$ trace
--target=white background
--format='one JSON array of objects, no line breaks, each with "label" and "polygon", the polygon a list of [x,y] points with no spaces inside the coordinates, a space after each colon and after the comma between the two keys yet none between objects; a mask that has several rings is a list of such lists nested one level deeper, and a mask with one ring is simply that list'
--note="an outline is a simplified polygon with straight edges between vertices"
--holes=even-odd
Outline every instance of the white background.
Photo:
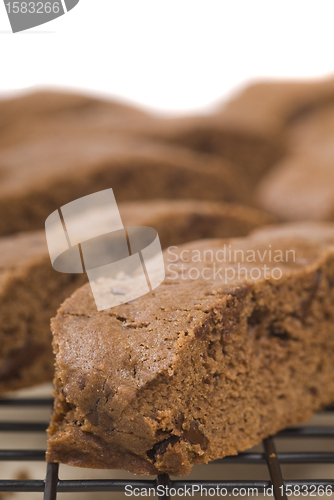
[{"label": "white background", "polygon": [[67,14],[49,23],[23,33],[11,34],[4,3],[0,0],[0,93],[37,85],[60,85],[93,90],[171,113],[206,109],[250,80],[260,77],[315,77],[334,72],[334,1],[264,0],[81,0],[77,6]]}]

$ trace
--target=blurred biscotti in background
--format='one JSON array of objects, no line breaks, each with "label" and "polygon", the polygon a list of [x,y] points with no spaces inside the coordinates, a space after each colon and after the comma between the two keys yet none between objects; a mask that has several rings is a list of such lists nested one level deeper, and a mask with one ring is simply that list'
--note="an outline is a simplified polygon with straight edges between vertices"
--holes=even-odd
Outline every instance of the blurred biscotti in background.
[{"label": "blurred biscotti in background", "polygon": [[[65,136],[75,137],[85,135],[89,137],[106,135],[110,138],[114,135],[139,136],[192,149],[197,152],[216,155],[228,160],[243,170],[250,184],[254,184],[265,170],[284,154],[278,135],[268,136],[242,120],[230,121],[229,116],[219,112],[208,115],[187,116],[179,118],[164,118],[150,114],[136,108],[111,101],[103,101],[86,96],[61,93],[57,96],[56,92],[38,92],[8,101],[7,106],[2,102],[3,107],[7,109],[4,116],[12,110],[13,119],[5,120],[6,124],[1,126],[0,149],[16,145],[23,142],[53,137],[60,140]],[[57,101],[59,106],[58,112],[54,105]],[[48,105],[48,95],[51,101]],[[17,113],[21,106],[21,113]]]},{"label": "blurred biscotti in background", "polygon": [[222,107],[222,113],[231,124],[240,123],[253,128],[266,136],[275,138],[277,134],[285,134],[287,128],[291,127],[297,121],[303,120],[310,113],[322,106],[334,104],[334,78],[320,80],[308,81],[278,80],[257,82],[248,86]]},{"label": "blurred biscotti in background", "polygon": [[254,199],[256,204],[282,220],[334,220],[334,149],[333,145],[334,123],[334,78],[319,81],[307,82],[271,82],[255,84],[249,87],[226,106],[223,111],[235,120],[250,121],[258,130],[267,131],[270,136],[275,135],[280,136],[285,153],[262,178],[254,192]]},{"label": "blurred biscotti in background", "polygon": [[273,214],[280,219],[290,221],[305,220],[334,220],[334,149],[332,145],[325,148],[321,148],[317,151],[306,153],[294,153],[287,157],[273,168],[271,172],[262,180],[257,189],[256,196],[259,206]]},{"label": "blurred biscotti in background", "polygon": [[48,214],[62,204],[112,185],[118,202],[160,198],[193,199],[230,202],[259,207],[282,220],[320,220],[333,218],[333,190],[332,169],[334,150],[331,144],[334,127],[334,78],[312,81],[270,81],[251,84],[211,114],[170,118],[164,118],[118,102],[81,94],[51,91],[32,92],[16,98],[0,101],[1,116],[0,121],[0,215],[5,212],[7,217],[0,217],[0,234],[39,229]]},{"label": "blurred biscotti in background", "polygon": [[193,200],[151,200],[131,203],[123,203],[119,205],[121,215],[124,224],[154,227],[158,233],[162,248],[183,243],[206,238],[233,238],[246,235],[257,228],[274,223],[275,219],[269,215],[256,209],[236,204]]},{"label": "blurred biscotti in background", "polygon": [[70,135],[59,141],[53,138],[32,140],[0,152],[0,214],[7,214],[0,218],[0,235],[42,228],[48,215],[61,206],[73,200],[109,187],[113,189],[117,202],[159,198],[173,198],[223,201],[251,204],[251,194],[248,188],[247,178],[235,167],[223,159],[209,155],[197,154],[188,149],[137,138],[97,136],[74,137]]},{"label": "blurred biscotti in background", "polygon": [[7,139],[9,143],[33,137],[35,131],[39,134],[44,129],[49,133],[49,127],[54,124],[53,131],[59,130],[72,124],[79,124],[81,120],[86,121],[98,115],[102,118],[107,117],[111,120],[126,120],[130,118],[147,116],[145,112],[134,107],[114,101],[78,93],[61,91],[42,90],[37,92],[29,92],[10,99],[0,99],[0,128],[1,136],[0,145],[6,144]]}]

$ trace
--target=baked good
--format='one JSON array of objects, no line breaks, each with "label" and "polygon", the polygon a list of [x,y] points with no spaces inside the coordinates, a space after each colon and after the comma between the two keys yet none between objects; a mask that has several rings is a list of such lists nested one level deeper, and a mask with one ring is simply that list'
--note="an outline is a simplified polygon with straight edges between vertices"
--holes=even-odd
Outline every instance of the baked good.
[{"label": "baked good", "polygon": [[[52,379],[54,360],[51,347],[50,317],[54,316],[58,307],[74,290],[87,281],[86,274],[63,274],[52,269],[44,232],[25,233],[0,238],[0,393],[10,390],[32,385]],[[270,216],[246,207],[207,202],[161,200],[155,201],[119,204],[123,224],[154,227],[158,232],[163,246],[174,245],[188,241],[193,238],[218,235],[222,237],[244,235],[262,224],[267,224],[271,222]]]},{"label": "baked good", "polygon": [[50,138],[28,142],[2,152],[0,159],[0,235],[29,230],[40,229],[44,224],[46,217],[60,206],[80,197],[111,187],[118,202],[142,199],[171,198],[206,199],[210,200],[247,203],[250,199],[250,193],[246,177],[239,172],[237,168],[224,160],[207,155],[202,155],[175,146],[121,137],[80,137],[66,136],[60,141]]},{"label": "baked good", "polygon": [[84,284],[87,280],[83,274],[74,275],[58,273],[52,269],[46,245],[44,232],[33,232],[0,238],[0,333],[1,337],[0,348],[0,393],[44,382],[53,378],[53,358],[50,343],[51,338],[49,325],[50,319],[61,302],[80,285]]},{"label": "baked good", "polygon": [[207,462],[246,449],[287,426],[307,420],[315,411],[334,401],[334,379],[332,365],[334,346],[334,226],[317,229],[317,238],[313,239],[314,224],[299,230],[297,224],[286,237],[280,228],[260,231],[249,237],[231,240],[201,240],[165,252],[166,280],[157,289],[130,303],[97,312],[90,288],[86,285],[75,292],[61,307],[56,318],[52,320],[53,344],[56,360],[54,413],[49,429],[47,460],[91,468],[122,468],[138,474],[168,473],[174,475],[187,475],[193,464]]},{"label": "baked good", "polygon": [[310,146],[304,150],[296,151],[274,167],[261,181],[255,191],[255,199],[258,206],[282,220],[292,221],[303,220],[334,220],[334,172],[333,168],[334,154],[334,148],[332,143],[328,142],[319,145],[317,148]]},{"label": "baked good", "polygon": [[284,155],[285,150],[284,145],[279,135],[259,132],[250,119],[245,123],[241,120],[231,120],[229,115],[225,116],[225,112],[217,112],[208,115],[185,117],[152,121],[147,120],[141,123],[141,128],[137,124],[131,128],[138,128],[141,135],[187,147],[196,151],[212,154],[226,159],[239,166],[248,178],[250,187],[254,186],[268,168]]},{"label": "baked good", "polygon": [[260,81],[249,85],[223,106],[221,111],[225,118],[230,124],[239,123],[246,127],[251,127],[258,132],[270,137],[274,137],[284,132],[289,127],[305,119],[310,114],[320,107],[334,104],[334,77],[312,81],[276,80]]},{"label": "baked good", "polygon": [[322,147],[332,143],[332,141],[334,130],[334,104],[330,104],[326,106],[321,106],[299,120],[297,120],[291,124],[286,133],[289,150],[295,152],[304,152],[319,149]]},{"label": "baked good", "polygon": [[267,213],[253,208],[231,203],[222,203],[203,200],[149,200],[129,203],[121,203],[119,207],[122,219],[124,225],[147,226],[152,227],[157,230],[162,248],[204,238],[226,238],[244,236],[256,228],[265,225],[274,223],[275,219]]},{"label": "baked good", "polygon": [[[75,123],[80,127],[80,121],[92,118],[98,114],[103,116],[107,114],[111,120],[115,117],[120,118],[121,116],[125,118],[144,117],[145,113],[136,108],[115,101],[105,100],[89,95],[71,92],[64,92],[53,90],[42,90],[26,93],[10,98],[0,100],[0,147],[8,142],[14,144],[23,140],[33,138],[35,129],[35,137],[45,134],[45,129],[49,129],[53,133],[55,129],[59,129]],[[49,127],[50,123],[55,123],[55,127]]]},{"label": "baked good", "polygon": [[188,146],[196,150],[214,153],[230,160],[234,163],[241,166],[251,177],[251,185],[255,185],[260,178],[279,160],[286,154],[288,142],[287,138],[289,129],[302,122],[315,112],[334,104],[334,78],[306,82],[298,81],[268,81],[258,82],[250,85],[222,105],[220,109],[210,115],[187,117],[162,122],[154,131],[156,137],[163,137],[176,143]]},{"label": "baked good", "polygon": [[[185,147],[204,153],[216,155],[226,159],[239,166],[248,177],[248,185],[253,185],[267,168],[283,155],[283,149],[277,136],[270,137],[259,132],[249,122],[245,127],[242,120],[230,122],[228,115],[226,120],[224,113],[213,113],[209,115],[188,116],[177,118],[163,118],[156,115],[145,113],[138,109],[113,102],[100,100],[87,96],[45,92],[32,94],[8,102],[7,108],[12,110],[13,117],[0,136],[0,148],[12,147],[20,143],[40,139],[56,138],[60,141],[63,137],[70,136],[98,137],[102,134],[112,137],[116,134],[144,137]],[[3,100],[3,107],[7,104]]]},{"label": "baked good", "polygon": [[334,220],[334,175],[333,171],[334,151],[332,138],[334,131],[334,105],[333,100],[315,105],[289,122],[285,129],[286,141],[288,145],[288,155],[274,166],[261,180],[254,193],[254,198],[258,206],[267,210],[282,220]]}]

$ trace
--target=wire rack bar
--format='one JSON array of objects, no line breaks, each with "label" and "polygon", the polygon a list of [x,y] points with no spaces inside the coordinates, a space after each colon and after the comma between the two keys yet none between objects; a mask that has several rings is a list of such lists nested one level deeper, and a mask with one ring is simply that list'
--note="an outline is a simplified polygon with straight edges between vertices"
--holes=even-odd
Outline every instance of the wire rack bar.
[{"label": "wire rack bar", "polygon": [[287,500],[287,496],[284,490],[284,483],[279,461],[277,455],[274,443],[272,438],[268,438],[264,440],[265,456],[274,490],[275,500]]},{"label": "wire rack bar", "polygon": [[47,465],[47,471],[45,481],[44,499],[47,500],[56,500],[57,494],[57,488],[59,480],[58,477],[59,468],[59,464],[55,464],[49,463]]},{"label": "wire rack bar", "polygon": [[18,399],[12,398],[1,398],[0,401],[0,406],[20,407],[24,406],[35,407],[45,406],[49,406],[52,408],[54,402],[52,398],[22,398]]},{"label": "wire rack bar", "polygon": [[[170,496],[167,493],[166,487],[171,487],[172,482],[170,478],[167,474],[161,474],[157,476],[156,485],[157,487],[161,485],[164,486],[164,491],[163,493],[158,495],[159,500],[168,500]],[[159,490],[158,488],[158,492],[159,494]]]},{"label": "wire rack bar", "polygon": [[44,480],[0,480],[0,492],[44,492],[45,484]]},{"label": "wire rack bar", "polygon": [[[271,481],[253,480],[249,481],[241,480],[231,481],[219,480],[215,481],[178,479],[173,481],[167,474],[161,474],[154,480],[60,480],[58,476],[59,470],[58,464],[47,464],[46,480],[0,480],[0,492],[44,492],[44,500],[57,500],[57,493],[73,492],[124,492],[126,486],[130,485],[134,488],[158,489],[160,485],[164,486],[163,492],[157,495],[160,500],[169,500],[168,488],[217,488],[223,488],[232,493],[234,488],[255,489],[262,493],[266,488],[273,487],[276,500],[287,500],[284,486],[329,487],[334,491],[334,479],[312,480],[284,480],[280,466],[282,464],[334,463],[334,452],[298,452],[276,453],[274,439],[293,439],[297,438],[324,439],[334,439],[334,426],[297,426],[280,432],[272,438],[263,441],[264,451],[259,453],[245,452],[213,462],[215,464],[232,464],[236,466],[243,464],[267,465]],[[45,450],[13,450],[0,450],[0,461],[45,461]],[[0,422],[0,432],[17,432],[21,433],[44,432],[49,424],[45,422],[5,422]],[[41,407],[52,407],[53,403],[51,398],[15,399],[0,399],[0,408]],[[323,411],[334,413],[334,406]]]},{"label": "wire rack bar", "polygon": [[[288,452],[284,453],[278,453],[277,458],[281,464],[291,464],[298,463],[302,464],[309,463],[334,463],[334,453],[326,452],[301,452],[297,453],[293,452]],[[236,456],[231,456],[220,459],[210,463],[217,464],[252,464],[257,463],[262,464],[266,463],[266,453],[241,453]]]},{"label": "wire rack bar", "polygon": [[298,437],[305,438],[334,438],[334,428],[326,426],[310,426],[308,427],[300,427],[288,428],[278,433],[274,438],[300,438]]},{"label": "wire rack bar", "polygon": [[48,424],[40,422],[0,422],[0,432],[29,432],[27,433],[34,432],[45,432],[48,426]]},{"label": "wire rack bar", "polygon": [[0,461],[45,461],[45,450],[0,450]]}]

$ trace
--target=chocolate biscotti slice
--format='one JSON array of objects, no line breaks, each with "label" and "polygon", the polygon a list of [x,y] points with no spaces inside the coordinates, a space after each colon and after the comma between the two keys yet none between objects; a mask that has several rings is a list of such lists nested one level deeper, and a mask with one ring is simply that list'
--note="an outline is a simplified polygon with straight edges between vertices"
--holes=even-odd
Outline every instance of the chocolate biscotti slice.
[{"label": "chocolate biscotti slice", "polygon": [[254,196],[258,206],[262,207],[284,220],[334,220],[334,176],[333,172],[334,152],[333,143],[334,121],[334,103],[315,107],[292,123],[286,130],[286,138],[289,145],[289,154],[281,161],[276,164],[269,173],[264,176],[255,191]]},{"label": "chocolate biscotti slice", "polygon": [[60,141],[67,137],[91,136],[96,135],[126,132],[128,127],[135,131],[139,131],[144,124],[152,121],[153,117],[140,109],[114,100],[98,98],[87,94],[80,94],[45,90],[37,92],[27,93],[13,99],[0,101],[0,150],[10,147],[15,147],[22,143],[33,142],[37,139],[42,140],[52,139]]},{"label": "chocolate biscotti slice", "polygon": [[207,155],[202,155],[175,146],[132,139],[101,137],[86,137],[74,138],[70,135],[60,142],[56,140],[38,140],[2,152],[0,158],[0,235],[40,228],[49,214],[60,206],[73,200],[101,190],[108,186],[112,187],[118,202],[143,199],[170,198],[204,199],[220,201],[247,203],[251,199],[246,177],[238,172],[237,168],[223,160]]},{"label": "chocolate biscotti slice", "polygon": [[262,179],[255,191],[254,198],[258,206],[282,220],[291,221],[306,220],[334,220],[334,171],[333,167],[334,157],[334,148],[332,143],[322,144],[317,147],[295,152],[279,163]]},{"label": "chocolate biscotti slice", "polygon": [[[311,81],[268,81],[258,82],[250,85],[222,105],[220,109],[209,115],[180,118],[162,122],[154,127],[154,135],[197,150],[209,152],[222,156],[241,166],[251,177],[251,185],[255,185],[270,168],[287,153],[290,142],[290,129],[297,126],[314,113],[334,104],[334,78]],[[151,123],[147,122],[142,129],[149,128]]]},{"label": "chocolate biscotti slice", "polygon": [[[142,110],[114,102],[98,100],[83,95],[73,96],[73,106],[71,107],[71,95],[50,94],[50,110],[46,109],[48,92],[28,95],[11,103],[11,107],[15,106],[15,120],[0,134],[0,149],[15,146],[23,142],[33,141],[37,138],[45,140],[52,137],[60,141],[67,136],[76,137],[80,136],[91,137],[107,134],[109,138],[117,134],[128,136],[144,137],[189,148],[198,152],[216,155],[237,165],[248,177],[249,186],[253,185],[267,168],[283,155],[282,145],[276,135],[269,136],[260,132],[249,122],[245,125],[242,120],[231,122],[229,116],[225,120],[225,115],[219,111],[211,114],[173,118],[164,118],[160,116],[143,112]],[[36,107],[36,115],[31,116],[34,101],[41,104]],[[53,101],[59,101],[59,109],[52,105]],[[26,110],[31,100],[30,113]],[[40,108],[42,112],[37,113]]]},{"label": "chocolate biscotti slice", "polygon": [[245,124],[242,120],[231,120],[229,116],[220,111],[207,115],[193,116],[153,121],[147,120],[141,122],[141,126],[129,127],[129,130],[136,128],[141,135],[179,145],[197,151],[215,155],[227,160],[240,167],[249,180],[249,187],[252,188],[269,168],[284,155],[286,150],[279,134],[271,134],[260,132],[249,119]]},{"label": "chocolate biscotti slice", "polygon": [[181,244],[202,238],[228,238],[244,236],[259,227],[275,223],[276,219],[263,211],[249,207],[232,203],[224,203],[201,200],[150,200],[128,203],[120,203],[119,208],[124,225],[149,226],[157,230],[162,248]]},{"label": "chocolate biscotti slice", "polygon": [[[320,80],[306,81],[259,81],[248,86],[239,92],[220,108],[222,109],[216,113],[217,119],[226,130],[235,130],[246,136],[248,130],[249,138],[253,137],[253,142],[243,146],[241,141],[236,138],[235,143],[230,144],[233,152],[233,146],[239,146],[240,154],[244,156],[245,162],[245,168],[250,170],[256,182],[278,161],[288,154],[290,145],[290,129],[302,122],[316,111],[334,103],[334,78]],[[233,159],[233,154],[225,157]],[[255,149],[250,149],[253,143]],[[254,159],[248,159],[251,155]]]},{"label": "chocolate biscotti slice", "polygon": [[324,106],[320,106],[299,120],[294,121],[288,129],[286,134],[289,145],[289,150],[292,152],[304,152],[318,149],[332,143],[334,127],[334,103]]},{"label": "chocolate biscotti slice", "polygon": [[291,80],[281,81],[277,80],[259,81],[248,86],[233,97],[220,111],[231,124],[235,122],[250,126],[259,132],[269,136],[275,136],[283,132],[289,127],[300,122],[319,108],[330,105],[334,103],[334,78],[303,81]]},{"label": "chocolate biscotti slice", "polygon": [[291,229],[287,236],[279,229],[264,230],[246,238],[227,240],[204,240],[181,246],[165,253],[166,279],[157,289],[127,304],[98,312],[89,285],[80,288],[61,307],[56,318],[52,320],[53,344],[56,360],[54,415],[49,429],[47,460],[85,467],[126,469],[137,474],[154,474],[161,472],[177,475],[187,475],[193,465],[214,460],[250,447],[287,426],[307,420],[316,410],[334,402],[334,378],[332,366],[334,346],[334,230],[318,228],[316,240],[311,236],[315,225],[299,230],[297,224],[294,236]]},{"label": "chocolate biscotti slice", "polygon": [[[57,272],[52,269],[44,232],[40,231],[0,238],[0,393],[52,380],[54,360],[51,345],[50,318],[55,315],[58,307],[74,290],[87,281],[86,274],[65,274]],[[238,235],[245,235],[256,228],[271,222],[271,218],[262,212],[242,206],[207,202],[160,200],[154,201],[119,204],[119,208],[124,225],[148,226],[157,229],[162,246],[176,245],[197,238],[212,236],[228,237]]]},{"label": "chocolate biscotti slice", "polygon": [[[1,133],[0,144],[2,144],[2,137],[8,130],[15,135],[15,129],[17,127],[24,137],[26,131],[27,137],[31,137],[30,132],[31,125],[35,126],[40,123],[42,132],[44,122],[49,123],[49,120],[61,120],[64,127],[67,122],[79,121],[99,111],[108,110],[111,116],[114,115],[144,116],[145,113],[134,107],[118,102],[106,99],[102,99],[88,94],[66,91],[47,89],[37,91],[23,93],[11,98],[2,98],[0,101],[0,129]],[[19,134],[15,136],[19,139]]]}]

